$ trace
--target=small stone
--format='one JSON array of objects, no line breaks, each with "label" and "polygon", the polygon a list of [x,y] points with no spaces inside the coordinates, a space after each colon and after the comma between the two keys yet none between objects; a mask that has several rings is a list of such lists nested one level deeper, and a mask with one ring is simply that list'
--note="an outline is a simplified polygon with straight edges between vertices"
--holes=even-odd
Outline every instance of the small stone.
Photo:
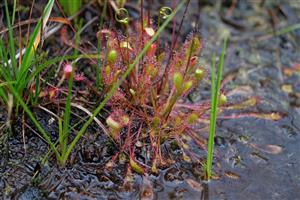
[{"label": "small stone", "polygon": [[225,147],[225,139],[223,137],[219,136],[215,136],[214,140],[215,144],[216,145],[221,147]]},{"label": "small stone", "polygon": [[270,145],[266,145],[265,150],[265,152],[272,154],[278,154],[282,152],[283,150],[283,148],[277,145],[273,145],[269,144]]}]

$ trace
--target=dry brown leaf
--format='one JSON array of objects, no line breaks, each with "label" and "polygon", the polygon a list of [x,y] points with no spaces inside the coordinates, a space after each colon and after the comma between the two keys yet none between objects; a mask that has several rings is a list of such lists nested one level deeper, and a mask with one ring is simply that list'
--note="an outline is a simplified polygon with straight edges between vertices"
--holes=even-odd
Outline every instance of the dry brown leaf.
[{"label": "dry brown leaf", "polygon": [[201,192],[202,190],[203,192],[203,186],[199,183],[192,179],[187,179],[186,181],[190,187],[197,191]]},{"label": "dry brown leaf", "polygon": [[270,145],[266,145],[265,151],[268,153],[273,154],[278,154],[282,152],[283,150],[283,148],[277,145],[273,145],[269,144]]},{"label": "dry brown leaf", "polygon": [[225,172],[225,176],[226,176],[231,179],[235,179],[236,180],[240,178],[241,177],[237,174],[229,171],[227,171]]}]

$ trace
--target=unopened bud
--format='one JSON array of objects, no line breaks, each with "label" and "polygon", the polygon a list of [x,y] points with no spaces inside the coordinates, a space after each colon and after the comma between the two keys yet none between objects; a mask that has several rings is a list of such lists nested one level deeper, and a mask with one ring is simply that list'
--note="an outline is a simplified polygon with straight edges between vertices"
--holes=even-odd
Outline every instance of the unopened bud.
[{"label": "unopened bud", "polygon": [[111,70],[110,66],[108,64],[105,68],[105,72],[107,76],[110,76]]},{"label": "unopened bud", "polygon": [[129,90],[132,96],[135,96],[136,94],[136,92],[132,89],[130,88]]},{"label": "unopened bud", "polygon": [[187,162],[191,162],[191,158],[185,154],[183,154],[183,160]]},{"label": "unopened bud", "polygon": [[112,118],[113,117],[108,117],[106,120],[107,125],[114,130],[119,130],[121,127],[120,123],[119,123]]},{"label": "unopened bud", "polygon": [[178,92],[179,90],[180,92],[182,85],[183,81],[183,77],[181,73],[176,72],[173,76],[173,82]]},{"label": "unopened bud", "polygon": [[53,89],[49,89],[48,93],[50,101],[51,100],[52,100],[57,96],[58,90],[55,88],[51,88]]},{"label": "unopened bud", "polygon": [[219,104],[221,105],[225,105],[223,104],[227,103],[227,99],[226,95],[222,94],[221,94],[219,98]]},{"label": "unopened bud", "polygon": [[123,41],[125,42],[121,42],[120,45],[121,48],[126,48],[130,50],[133,50],[129,42]]},{"label": "unopened bud", "polygon": [[113,49],[109,51],[108,56],[108,61],[110,64],[114,64],[116,62],[117,56],[118,55],[116,50]]},{"label": "unopened bud", "polygon": [[157,46],[154,42],[153,45],[152,43],[148,50],[147,54],[149,55],[147,56],[154,56],[157,48]]},{"label": "unopened bud", "polygon": [[188,123],[191,124],[195,122],[198,118],[197,114],[193,113],[189,115],[188,118]]},{"label": "unopened bud", "polygon": [[195,77],[197,81],[199,81],[203,78],[204,74],[204,71],[201,69],[196,69],[195,73]]},{"label": "unopened bud", "polygon": [[191,89],[192,85],[193,87],[193,82],[191,81],[187,81],[186,83],[185,81],[184,87],[184,91],[186,91],[190,89]]},{"label": "unopened bud", "polygon": [[71,64],[66,64],[64,68],[64,75],[66,79],[69,79],[71,76],[73,68]]},{"label": "unopened bud", "polygon": [[155,34],[155,30],[154,32],[153,28],[149,27],[145,27],[144,29],[147,34],[151,37]]},{"label": "unopened bud", "polygon": [[126,126],[129,122],[129,117],[126,115],[125,114],[122,118],[124,126],[125,124]]},{"label": "unopened bud", "polygon": [[155,117],[152,122],[153,127],[156,127],[154,128],[158,127],[158,126],[160,123],[160,119],[157,117]]}]

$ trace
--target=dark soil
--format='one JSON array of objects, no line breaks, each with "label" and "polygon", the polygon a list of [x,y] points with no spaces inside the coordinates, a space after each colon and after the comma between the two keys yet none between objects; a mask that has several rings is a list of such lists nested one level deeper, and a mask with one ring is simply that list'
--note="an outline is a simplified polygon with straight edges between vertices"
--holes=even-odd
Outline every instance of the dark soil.
[{"label": "dark soil", "polygon": [[[0,160],[0,198],[5,199],[119,199],[229,199],[255,199],[292,200],[300,198],[300,72],[295,69],[296,64],[300,65],[300,29],[276,37],[269,32],[300,22],[300,5],[297,0],[281,1],[253,1],[249,2],[239,1],[235,7],[231,8],[232,4],[219,1],[191,1],[180,35],[182,41],[192,30],[192,24],[196,23],[197,30],[202,36],[205,43],[201,57],[201,62],[208,67],[212,52],[220,52],[223,34],[229,31],[231,35],[226,55],[224,71],[224,80],[229,80],[223,89],[228,95],[229,103],[248,97],[259,97],[260,101],[256,106],[235,112],[229,111],[219,116],[215,141],[216,146],[214,164],[214,180],[208,183],[203,180],[203,167],[197,162],[188,163],[180,160],[171,166],[160,170],[159,175],[143,175],[133,174],[131,182],[127,183],[124,179],[127,170],[126,163],[119,162],[118,166],[110,170],[105,165],[118,150],[96,124],[92,124],[73,152],[66,167],[59,167],[52,155],[46,164],[42,166],[41,161],[48,151],[48,147],[39,136],[26,127],[25,143],[26,153],[23,144],[21,116],[13,125],[13,135],[8,136],[7,130],[1,129]],[[50,123],[52,116],[37,108],[35,113],[41,123],[55,140],[57,127]],[[277,112],[283,117],[277,121],[250,116],[229,119],[225,117],[245,113],[263,113]],[[67,49],[60,43],[59,32],[43,45],[50,52],[63,52]],[[205,84],[200,86],[187,100],[196,102],[210,95]],[[96,8],[90,6],[83,12],[82,17],[88,20],[97,15]],[[96,20],[86,31],[84,39],[95,39]],[[154,19],[160,5],[169,5],[162,1],[154,1],[151,7]],[[1,107],[0,114],[0,125],[6,122],[5,108]],[[132,7],[131,16],[139,18],[134,2],[128,1]],[[163,41],[170,41],[171,26],[163,35]],[[91,69],[82,67],[86,75],[93,79]],[[205,151],[194,147],[197,153],[205,158]],[[57,106],[51,104],[50,109],[57,112]],[[78,122],[79,118],[74,116],[72,124]],[[81,116],[86,116],[79,111],[73,111]],[[170,154],[175,155],[180,152],[175,151]],[[181,17],[175,18],[180,23]],[[25,119],[31,128],[30,121]],[[184,12],[179,12],[179,16]]]}]

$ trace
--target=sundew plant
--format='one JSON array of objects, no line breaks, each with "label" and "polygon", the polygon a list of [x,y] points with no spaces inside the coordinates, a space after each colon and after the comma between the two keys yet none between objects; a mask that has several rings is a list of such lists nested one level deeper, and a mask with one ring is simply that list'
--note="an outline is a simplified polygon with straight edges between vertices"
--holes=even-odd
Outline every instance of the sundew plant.
[{"label": "sundew plant", "polygon": [[[190,147],[196,144],[197,148],[208,152],[206,171],[208,180],[212,175],[213,143],[217,116],[227,109],[238,109],[256,104],[256,98],[252,98],[234,105],[227,101],[226,92],[221,91],[221,80],[226,44],[225,40],[215,81],[215,58],[210,66],[200,65],[199,58],[203,45],[203,41],[196,30],[191,32],[182,43],[177,39],[187,11],[189,1],[181,1],[174,10],[168,7],[162,7],[158,12],[158,19],[155,24],[152,18],[143,16],[143,5],[141,5],[141,15],[139,21],[130,21],[129,12],[124,8],[114,8],[115,16],[114,25],[120,25],[121,29],[116,30],[111,24],[105,28],[101,27],[96,34],[98,40],[97,53],[91,54],[85,54],[80,45],[80,33],[75,33],[73,44],[73,55],[55,57],[38,65],[35,59],[39,56],[37,50],[55,1],[48,2],[26,46],[24,56],[17,62],[12,25],[14,20],[11,20],[6,0],[5,8],[8,27],[8,44],[1,36],[0,41],[0,92],[1,102],[8,107],[9,119],[14,110],[23,112],[50,147],[49,156],[52,152],[59,163],[64,166],[75,146],[86,132],[92,121],[97,121],[118,150],[107,163],[107,167],[116,166],[120,160],[125,161],[136,173],[158,173],[160,168],[174,163],[178,158],[186,162],[198,162],[204,166],[203,159]],[[86,83],[87,79],[82,72],[78,70],[79,59],[87,58],[97,63],[94,77],[95,85],[92,81],[87,85],[102,96],[96,100],[97,104],[90,111],[82,105],[76,105],[89,114],[80,127],[75,130],[71,125],[71,117],[73,101],[76,97],[74,81]],[[39,100],[56,100],[64,103],[64,111],[56,116],[57,130],[56,138],[50,136],[37,119],[32,109],[39,104]],[[41,79],[39,75],[44,69],[60,61],[65,61],[62,71],[63,77],[57,86],[50,89],[39,88]],[[186,4],[182,19],[178,29],[169,46],[163,48],[161,34],[177,13]],[[209,82],[211,77],[211,98],[192,104],[186,100],[188,95],[194,92],[197,87],[205,82]],[[69,16],[78,12],[81,1],[74,8],[66,1],[60,1]],[[110,112],[101,123],[98,118],[104,107]],[[176,157],[171,156],[168,150],[176,151]],[[60,95],[56,95],[60,91],[65,91]],[[209,134],[208,144],[206,139]]]}]

